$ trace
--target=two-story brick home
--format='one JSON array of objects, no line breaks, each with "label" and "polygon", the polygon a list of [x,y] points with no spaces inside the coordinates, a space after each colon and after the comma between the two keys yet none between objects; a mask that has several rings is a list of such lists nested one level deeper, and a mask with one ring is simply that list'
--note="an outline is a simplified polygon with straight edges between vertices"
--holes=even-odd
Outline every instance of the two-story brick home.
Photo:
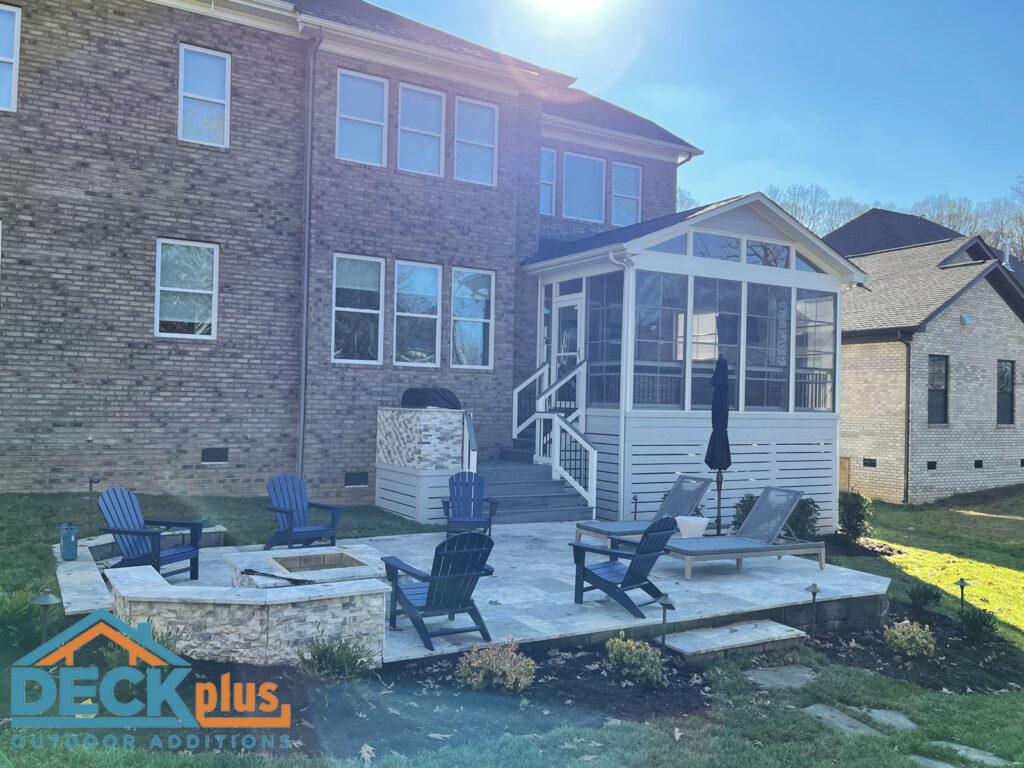
[{"label": "two-story brick home", "polygon": [[[769,437],[821,417],[813,439],[813,470],[797,473],[831,510],[835,494],[839,289],[864,275],[759,194],[674,215],[677,168],[701,150],[652,122],[571,87],[572,78],[467,42],[358,0],[0,0],[0,486],[7,490],[78,490],[92,477],[138,490],[257,495],[273,474],[300,473],[318,495],[355,503],[373,498],[376,408],[396,405],[408,387],[440,386],[453,390],[472,414],[481,457],[494,457],[522,429],[513,420],[514,391],[545,361],[550,385],[576,362],[587,362],[573,391],[602,393],[582,409],[558,409],[581,431],[588,411],[620,426],[580,434],[591,452],[602,441],[605,494],[601,514],[624,515],[636,490],[626,454],[627,414],[677,410],[686,441],[664,434],[659,440],[692,447],[702,438],[704,367],[721,350],[737,368],[738,411],[751,413],[749,485],[785,478],[785,448]],[[637,301],[666,316],[659,349],[633,341]],[[655,476],[636,481],[647,505],[671,476],[672,449]],[[635,352],[656,394],[629,401]],[[647,291],[662,271],[671,289]]]}]

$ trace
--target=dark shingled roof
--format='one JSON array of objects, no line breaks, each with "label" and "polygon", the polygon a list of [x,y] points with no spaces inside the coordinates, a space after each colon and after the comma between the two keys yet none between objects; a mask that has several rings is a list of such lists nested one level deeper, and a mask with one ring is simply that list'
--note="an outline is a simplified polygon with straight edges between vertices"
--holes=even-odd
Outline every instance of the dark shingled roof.
[{"label": "dark shingled roof", "polygon": [[950,258],[977,238],[957,237],[937,242],[852,257],[851,261],[871,278],[869,282],[843,294],[842,329],[844,334],[900,329],[916,330],[975,280],[999,267],[995,259]]},{"label": "dark shingled roof", "polygon": [[919,216],[878,208],[873,208],[823,237],[825,243],[843,256],[851,256],[945,240],[964,236],[960,233]]},{"label": "dark shingled roof", "polygon": [[679,223],[701,214],[732,202],[747,195],[741,195],[717,202],[693,208],[688,210],[659,217],[628,226],[616,228],[593,235],[573,240],[542,239],[537,254],[524,260],[525,264],[542,262],[574,254],[581,253],[604,247],[610,248]]},{"label": "dark shingled roof", "polygon": [[581,90],[568,87],[559,98],[546,100],[543,104],[541,111],[545,114],[570,120],[677,145],[690,154],[703,154],[700,150],[688,142],[651,121]]}]

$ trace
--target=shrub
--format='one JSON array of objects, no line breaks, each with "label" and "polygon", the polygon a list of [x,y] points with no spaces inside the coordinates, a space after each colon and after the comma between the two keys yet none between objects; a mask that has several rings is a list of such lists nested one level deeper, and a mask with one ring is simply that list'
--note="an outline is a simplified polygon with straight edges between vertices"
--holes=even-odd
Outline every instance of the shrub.
[{"label": "shrub", "polygon": [[854,540],[867,536],[872,532],[871,521],[874,510],[872,501],[857,492],[840,492],[839,497],[839,525],[842,533]]},{"label": "shrub", "polygon": [[[813,498],[805,496],[800,499],[788,521],[788,528],[798,539],[809,540],[817,538],[817,514],[819,510],[819,506]],[[756,502],[756,496],[750,493],[746,493],[734,504],[734,514],[731,525],[734,531],[738,530]]]},{"label": "shrub", "polygon": [[663,662],[660,650],[645,642],[625,638],[624,632],[620,632],[619,637],[610,639],[605,643],[610,663],[619,670],[624,676],[642,681],[646,680],[653,684],[659,683],[663,675]]},{"label": "shrub", "polygon": [[910,588],[909,593],[909,599],[914,606],[919,609],[929,609],[937,604],[940,600],[943,592],[936,586],[926,583],[919,583]]},{"label": "shrub", "polygon": [[[0,590],[0,645],[11,647],[32,647],[39,642],[41,623],[41,609],[31,603],[36,595],[28,588],[11,591]],[[58,605],[50,609],[50,626],[52,632],[59,617]]]},{"label": "shrub", "polygon": [[360,680],[365,678],[372,669],[370,654],[362,644],[353,639],[336,637],[327,638],[322,631],[300,652],[298,668],[301,673],[313,678],[333,680]]},{"label": "shrub", "polygon": [[461,685],[479,691],[491,688],[520,693],[532,684],[535,674],[535,662],[519,651],[516,643],[509,637],[507,643],[494,645],[493,643],[482,649],[475,645],[460,657],[455,673],[455,677]]},{"label": "shrub", "polygon": [[891,651],[909,656],[933,656],[935,649],[935,639],[927,624],[922,626],[916,622],[905,622],[884,627],[883,638]]},{"label": "shrub", "polygon": [[966,604],[960,612],[963,637],[967,641],[974,644],[989,642],[995,639],[997,633],[995,616],[991,612]]}]

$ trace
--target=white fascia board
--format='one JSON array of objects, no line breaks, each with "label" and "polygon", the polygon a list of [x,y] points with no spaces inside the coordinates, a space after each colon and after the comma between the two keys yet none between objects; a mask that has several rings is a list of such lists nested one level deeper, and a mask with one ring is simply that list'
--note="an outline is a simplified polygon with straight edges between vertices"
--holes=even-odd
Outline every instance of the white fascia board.
[{"label": "white fascia board", "polygon": [[616,255],[626,255],[627,251],[624,245],[616,244],[587,251],[523,265],[522,269],[528,274],[534,275],[563,270],[568,267],[601,261],[603,259],[609,259]]},{"label": "white fascia board", "polygon": [[541,134],[544,139],[582,144],[591,147],[675,163],[703,154],[702,150],[695,148],[690,151],[674,143],[642,137],[542,113]]}]

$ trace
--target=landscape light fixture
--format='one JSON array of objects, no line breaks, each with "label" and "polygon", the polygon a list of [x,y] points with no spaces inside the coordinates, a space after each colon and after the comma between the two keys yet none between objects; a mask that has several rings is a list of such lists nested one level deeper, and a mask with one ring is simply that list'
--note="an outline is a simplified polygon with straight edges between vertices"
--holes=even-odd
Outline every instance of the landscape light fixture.
[{"label": "landscape light fixture", "polygon": [[675,607],[667,593],[661,593],[655,600],[662,608],[662,624],[661,647],[664,652],[667,632],[667,610],[675,610]]},{"label": "landscape light fixture", "polygon": [[813,583],[808,587],[804,589],[812,594],[812,614],[810,640],[814,641],[816,636],[816,598],[820,590],[816,583]]},{"label": "landscape light fixture", "polygon": [[39,595],[31,600],[31,604],[40,606],[42,610],[41,643],[45,642],[47,635],[49,612],[50,607],[61,602],[59,598],[48,589],[44,589]]},{"label": "landscape light fixture", "polygon": [[965,600],[964,597],[965,588],[971,584],[961,577],[955,584],[960,588],[960,609],[961,613],[963,612]]}]

